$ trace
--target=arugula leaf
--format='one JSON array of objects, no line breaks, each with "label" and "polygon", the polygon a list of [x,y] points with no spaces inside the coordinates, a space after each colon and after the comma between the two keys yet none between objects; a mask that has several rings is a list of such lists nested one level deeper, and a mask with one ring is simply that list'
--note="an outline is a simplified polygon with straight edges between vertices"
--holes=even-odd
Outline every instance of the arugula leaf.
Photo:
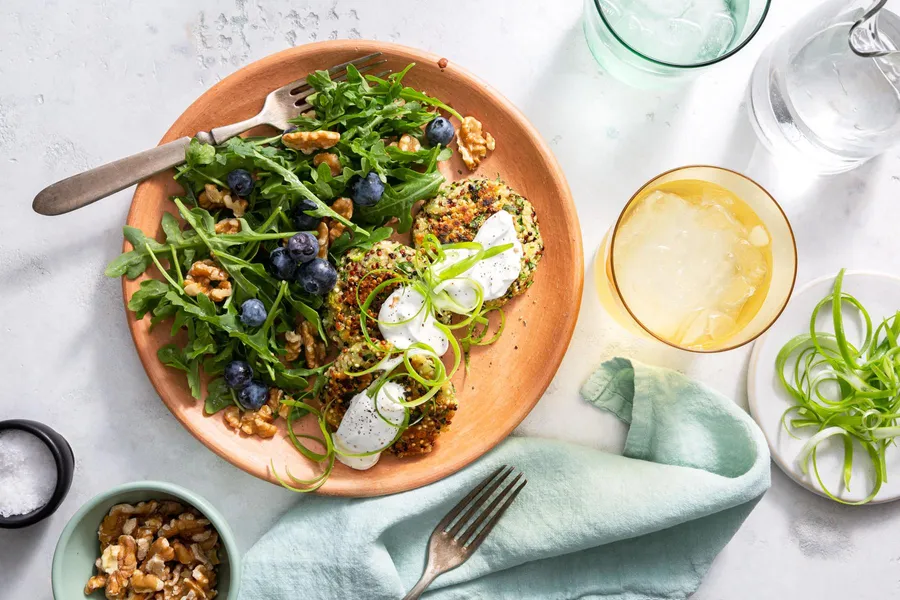
[{"label": "arugula leaf", "polygon": [[210,165],[215,159],[216,151],[214,146],[208,144],[202,143],[194,137],[186,150],[185,157],[187,165],[192,168],[203,165]]},{"label": "arugula leaf", "polygon": [[212,415],[229,406],[235,402],[234,396],[232,390],[228,387],[223,378],[217,378],[208,382],[207,387],[207,393],[205,401],[204,412],[208,415]]},{"label": "arugula leaf", "polygon": [[204,246],[203,241],[193,236],[184,236],[181,242],[168,245],[161,244],[138,229],[130,226],[125,226],[123,230],[125,238],[131,243],[134,249],[123,253],[108,264],[105,270],[105,275],[109,277],[120,277],[124,275],[129,279],[134,279],[143,273],[153,262],[147,247],[155,253],[166,253],[171,245],[177,252],[189,249],[196,250]]},{"label": "arugula leaf", "polygon": [[169,344],[160,348],[157,353],[158,359],[167,366],[181,370],[186,373],[191,395],[196,399],[200,399],[200,375],[199,371],[200,363],[198,360],[192,360],[186,359],[181,350],[173,344]]},{"label": "arugula leaf", "polygon": [[399,221],[396,231],[403,233],[408,232],[412,225],[412,207],[418,201],[433,197],[438,191],[445,180],[438,170],[430,173],[421,173],[408,169],[402,168],[391,171],[393,176],[401,179],[401,183],[394,185],[388,185],[380,202],[372,207],[358,207],[357,216],[363,223],[380,224],[385,222],[392,217],[397,217]]},{"label": "arugula leaf", "polygon": [[132,295],[127,305],[128,309],[135,313],[136,319],[142,319],[146,313],[156,308],[165,295],[169,288],[165,282],[153,279],[148,279],[141,282],[139,289]]}]

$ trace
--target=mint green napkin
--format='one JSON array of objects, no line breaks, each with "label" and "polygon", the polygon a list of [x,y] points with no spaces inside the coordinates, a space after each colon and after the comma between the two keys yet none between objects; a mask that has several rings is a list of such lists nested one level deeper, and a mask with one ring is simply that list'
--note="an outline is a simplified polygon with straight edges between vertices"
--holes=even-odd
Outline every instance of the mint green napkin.
[{"label": "mint green napkin", "polygon": [[681,599],[695,591],[715,556],[734,534],[769,485],[769,455],[763,435],[753,421],[730,400],[678,373],[617,358],[603,364],[580,392],[586,400],[631,424],[623,457],[552,440],[513,437],[463,471],[425,488],[385,497],[360,500],[306,497],[250,550],[244,560],[241,600],[310,599],[399,599],[423,572],[427,540],[435,525],[463,495],[502,463],[522,469],[530,482],[482,546],[463,566],[438,578],[424,597],[431,600],[494,599],[609,599],[624,600]]}]

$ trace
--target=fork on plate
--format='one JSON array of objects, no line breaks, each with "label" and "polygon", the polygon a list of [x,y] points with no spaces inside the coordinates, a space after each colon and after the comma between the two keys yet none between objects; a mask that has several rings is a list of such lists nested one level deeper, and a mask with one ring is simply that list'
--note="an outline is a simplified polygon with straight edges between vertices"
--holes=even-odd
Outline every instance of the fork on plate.
[{"label": "fork on plate", "polygon": [[504,465],[497,469],[466,496],[438,523],[429,540],[427,561],[424,574],[403,600],[417,600],[436,577],[461,565],[476,551],[527,483],[520,471],[498,494],[497,490],[516,469]]},{"label": "fork on plate", "polygon": [[[35,212],[45,215],[59,215],[78,209],[128,187],[158,173],[181,164],[185,159],[185,152],[192,138],[186,136],[173,141],[70,177],[53,184],[38,193],[33,202]],[[218,144],[260,125],[270,125],[282,130],[287,128],[291,119],[312,108],[307,99],[316,91],[303,78],[287,84],[269,93],[261,111],[255,116],[240,122],[215,128],[208,132],[198,132],[194,137],[205,143]],[[346,80],[348,66],[353,65],[361,73],[367,73],[387,62],[379,51],[332,67],[328,71],[334,81]],[[376,74],[382,77],[391,71],[384,71]]]}]

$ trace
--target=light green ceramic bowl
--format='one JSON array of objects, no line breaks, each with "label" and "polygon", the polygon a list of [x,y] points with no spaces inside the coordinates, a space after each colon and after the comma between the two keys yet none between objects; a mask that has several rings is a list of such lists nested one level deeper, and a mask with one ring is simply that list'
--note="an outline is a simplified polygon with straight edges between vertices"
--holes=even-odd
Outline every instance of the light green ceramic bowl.
[{"label": "light green ceramic bowl", "polygon": [[[218,570],[218,600],[235,600],[238,596],[241,567],[239,555],[233,533],[223,517],[207,500],[179,486],[170,483],[154,481],[141,481],[118,486],[93,498],[78,510],[65,527],[57,544],[52,563],[52,587],[55,600],[85,600],[84,587],[87,581],[94,573],[94,564],[99,555],[98,528],[101,521],[113,505],[121,503],[134,504],[141,501],[170,499],[180,501],[196,508],[214,525],[220,537],[222,548]],[[97,591],[88,598],[104,598],[102,591]]]}]

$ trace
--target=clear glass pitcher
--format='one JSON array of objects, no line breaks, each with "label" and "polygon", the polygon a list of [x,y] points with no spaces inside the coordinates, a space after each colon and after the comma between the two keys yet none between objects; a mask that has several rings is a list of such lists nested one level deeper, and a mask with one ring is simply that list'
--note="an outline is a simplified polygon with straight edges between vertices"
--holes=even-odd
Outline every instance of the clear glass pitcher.
[{"label": "clear glass pitcher", "polygon": [[752,122],[763,143],[780,158],[791,158],[821,173],[837,173],[852,169],[900,142],[900,0],[828,0],[802,19],[764,52],[753,74],[748,105]]}]

